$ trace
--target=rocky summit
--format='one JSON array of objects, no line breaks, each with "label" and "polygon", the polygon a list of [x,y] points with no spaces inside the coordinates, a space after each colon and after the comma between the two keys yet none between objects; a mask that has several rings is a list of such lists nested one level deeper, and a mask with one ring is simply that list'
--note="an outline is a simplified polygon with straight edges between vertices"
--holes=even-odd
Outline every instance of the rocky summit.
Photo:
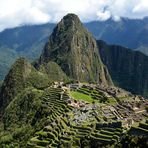
[{"label": "rocky summit", "polygon": [[49,39],[49,40],[46,44],[38,63],[41,64],[45,62],[46,63],[49,61],[53,61],[57,63],[62,69],[70,78],[75,79],[81,82],[90,82],[97,83],[105,85],[111,85],[112,83],[110,76],[107,69],[106,68],[103,64],[100,58],[99,51],[95,40],[91,34],[84,27],[78,17],[74,14],[68,14],[61,20],[55,28]]}]

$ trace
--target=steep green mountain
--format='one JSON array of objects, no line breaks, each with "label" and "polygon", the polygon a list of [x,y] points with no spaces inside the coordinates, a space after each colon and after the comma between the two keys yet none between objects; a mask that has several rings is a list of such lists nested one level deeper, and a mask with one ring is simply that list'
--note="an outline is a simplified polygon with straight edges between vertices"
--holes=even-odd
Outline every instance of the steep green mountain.
[{"label": "steep green mountain", "polygon": [[62,69],[70,78],[75,79],[82,82],[94,82],[106,85],[110,85],[112,83],[110,77],[106,68],[101,61],[99,53],[96,42],[92,35],[85,29],[77,16],[73,14],[70,14],[65,16],[55,28],[48,41],[37,64],[36,63],[37,66],[43,63],[47,63],[49,61],[53,61],[57,63]]},{"label": "steep green mountain", "polygon": [[1,89],[0,107],[1,110],[3,110],[11,101],[17,93],[23,89],[24,89],[25,85],[24,83],[29,74],[30,74],[31,70],[31,66],[27,61],[23,59],[20,59],[16,61],[12,68],[9,72],[5,79]]},{"label": "steep green mountain", "polygon": [[107,67],[115,84],[120,87],[125,89],[136,94],[140,94],[144,96],[148,97],[148,56],[145,55],[140,52],[136,51],[133,51],[127,48],[119,46],[111,45],[107,45],[105,42],[101,41],[97,41],[98,46],[100,50],[101,58],[104,63]]},{"label": "steep green mountain", "polygon": [[3,112],[4,110],[7,106],[13,99],[13,98],[23,90],[26,88],[31,87],[37,88],[38,89],[42,89],[45,87],[46,87],[55,81],[64,81],[64,82],[69,80],[67,76],[65,74],[57,64],[53,62],[50,62],[45,66],[42,65],[42,69],[39,71],[36,70],[26,59],[22,58],[20,58],[14,63],[11,69],[5,79],[1,87],[0,98],[0,112]]}]

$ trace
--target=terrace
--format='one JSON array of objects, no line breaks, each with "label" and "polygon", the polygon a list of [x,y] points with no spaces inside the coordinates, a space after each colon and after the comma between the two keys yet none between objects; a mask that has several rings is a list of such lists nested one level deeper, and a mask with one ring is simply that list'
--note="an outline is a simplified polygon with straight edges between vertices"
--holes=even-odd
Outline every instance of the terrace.
[{"label": "terrace", "polygon": [[[121,139],[124,131],[128,129],[135,124],[143,119],[145,112],[137,112],[139,108],[141,110],[147,105],[147,101],[140,99],[136,102],[141,103],[135,108],[134,100],[135,96],[131,99],[124,99],[127,101],[116,101],[116,99],[111,97],[110,93],[106,93],[94,85],[81,85],[75,84],[70,86],[72,91],[69,91],[69,87],[64,86],[66,91],[64,91],[62,87],[52,88],[48,88],[42,98],[42,102],[44,107],[47,111],[47,120],[44,128],[36,132],[35,137],[32,137],[28,144],[28,147],[74,147],[80,147],[81,139],[85,138],[91,140],[98,141],[100,144],[100,146],[109,144],[118,143]],[[142,133],[143,131],[146,136],[148,128],[147,129],[148,120],[147,122],[142,123],[137,127],[132,127],[130,131],[130,135]],[[116,92],[121,93],[120,90]],[[107,89],[106,87],[102,89]]]}]

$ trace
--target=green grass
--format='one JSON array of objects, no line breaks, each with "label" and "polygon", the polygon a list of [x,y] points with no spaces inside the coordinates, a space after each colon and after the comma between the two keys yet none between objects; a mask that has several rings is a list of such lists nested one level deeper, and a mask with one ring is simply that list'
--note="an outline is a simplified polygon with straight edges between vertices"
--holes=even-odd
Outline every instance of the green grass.
[{"label": "green grass", "polygon": [[71,91],[70,93],[71,97],[72,97],[77,100],[81,100],[91,103],[94,101],[92,97],[88,95],[78,92],[74,91]]},{"label": "green grass", "polygon": [[108,100],[109,104],[113,105],[117,104],[117,101],[113,98],[108,98]]}]

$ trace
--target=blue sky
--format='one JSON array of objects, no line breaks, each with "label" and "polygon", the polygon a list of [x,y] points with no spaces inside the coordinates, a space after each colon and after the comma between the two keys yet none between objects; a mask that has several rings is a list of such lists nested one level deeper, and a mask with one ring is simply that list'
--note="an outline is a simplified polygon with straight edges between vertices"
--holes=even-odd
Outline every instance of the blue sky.
[{"label": "blue sky", "polygon": [[50,22],[58,22],[62,17],[68,13],[74,13],[78,15],[83,22],[87,22],[95,20],[99,20],[103,21],[106,20],[111,17],[115,20],[120,20],[120,17],[137,18],[142,18],[146,16],[148,16],[148,0],[0,0],[0,31],[1,31],[7,28],[10,28],[26,24],[40,24]]}]

